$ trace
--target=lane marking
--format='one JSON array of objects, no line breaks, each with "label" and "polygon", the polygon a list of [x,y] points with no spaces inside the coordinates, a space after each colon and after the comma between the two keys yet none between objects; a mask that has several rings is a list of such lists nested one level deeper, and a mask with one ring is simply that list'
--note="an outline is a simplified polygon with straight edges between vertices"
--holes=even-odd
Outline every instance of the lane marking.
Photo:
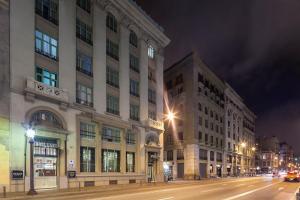
[{"label": "lane marking", "polygon": [[280,187],[279,189],[278,187],[278,191],[280,191],[284,189],[284,187]]},{"label": "lane marking", "polygon": [[263,187],[248,191],[249,192],[245,192],[231,197],[229,197],[222,200],[230,200],[237,199],[239,198],[250,194],[256,192],[267,188],[278,184],[282,182],[276,182],[278,183],[274,183]]},{"label": "lane marking", "polygon": [[174,199],[174,197],[167,197],[165,198],[161,198],[157,200],[167,200]]},{"label": "lane marking", "polygon": [[255,186],[253,185],[249,185],[248,188],[251,187]]}]

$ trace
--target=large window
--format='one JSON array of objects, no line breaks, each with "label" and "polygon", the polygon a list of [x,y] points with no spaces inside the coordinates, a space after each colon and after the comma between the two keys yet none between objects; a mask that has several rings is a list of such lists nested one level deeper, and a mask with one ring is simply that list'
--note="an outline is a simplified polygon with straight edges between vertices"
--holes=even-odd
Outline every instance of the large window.
[{"label": "large window", "polygon": [[92,108],[93,104],[93,97],[92,88],[87,87],[79,83],[77,83],[77,96],[76,101],[77,103],[89,106],[91,106]]},{"label": "large window", "polygon": [[35,9],[36,13],[44,18],[57,25],[58,25],[58,6],[56,2],[52,0],[36,0],[36,5]]},{"label": "large window", "polygon": [[116,150],[104,149],[102,149],[102,172],[120,172],[120,151]]},{"label": "large window", "polygon": [[119,143],[121,139],[120,133],[120,129],[111,127],[103,127],[102,132],[102,140],[104,141],[115,142]]},{"label": "large window", "polygon": [[135,56],[131,54],[130,55],[130,68],[134,71],[139,73],[139,59]]},{"label": "large window", "polygon": [[210,161],[215,161],[215,153],[212,151],[210,151]]},{"label": "large window", "polygon": [[201,149],[199,151],[199,156],[200,160],[207,160],[207,150]]},{"label": "large window", "polygon": [[130,94],[134,96],[139,97],[139,82],[135,80],[130,79]]},{"label": "large window", "polygon": [[173,150],[168,150],[167,153],[167,161],[173,161]]},{"label": "large window", "polygon": [[57,40],[42,32],[38,30],[36,30],[35,33],[35,50],[36,52],[48,57],[56,60],[57,58],[57,54],[58,44]]},{"label": "large window", "polygon": [[90,10],[91,4],[90,0],[77,0],[77,5],[89,13],[90,13]]},{"label": "large window", "polygon": [[138,47],[138,39],[136,34],[134,33],[136,32],[130,31],[130,36],[129,40],[130,44],[134,46],[134,47]]},{"label": "large window", "polygon": [[129,144],[135,144],[136,143],[135,134],[131,131],[127,131],[126,136],[126,143]]},{"label": "large window", "polygon": [[92,69],[92,57],[90,56],[88,56],[78,51],[77,52],[76,67],[78,71],[79,71],[90,76],[94,75],[93,74]]},{"label": "large window", "polygon": [[81,138],[94,139],[96,134],[95,131],[95,125],[87,123],[81,122],[80,123],[80,136]]},{"label": "large window", "polygon": [[152,59],[153,59],[155,55],[155,51],[153,47],[150,45],[148,47],[148,57]]},{"label": "large window", "polygon": [[107,106],[106,111],[109,113],[116,114],[114,115],[119,115],[119,98],[115,96],[113,96],[109,94],[107,94],[106,101]]},{"label": "large window", "polygon": [[53,139],[44,138],[36,137],[34,143],[34,148],[33,153],[35,156],[46,157],[57,157],[58,153],[57,148],[58,150],[58,147],[57,140]]},{"label": "large window", "polygon": [[135,172],[135,153],[131,152],[126,152],[126,172]]},{"label": "large window", "polygon": [[153,104],[156,104],[156,94],[155,90],[149,89],[148,90],[148,101]]},{"label": "large window", "polygon": [[151,119],[156,120],[156,111],[152,111],[150,109],[148,112],[148,117]]},{"label": "large window", "polygon": [[108,13],[107,16],[106,20],[106,24],[107,28],[108,28],[114,32],[117,32],[118,24],[117,26],[117,21],[115,17],[116,16],[114,16],[110,13]]},{"label": "large window", "polygon": [[106,41],[106,54],[116,60],[119,60],[119,49],[118,44],[116,44],[110,40],[108,38]]},{"label": "large window", "polygon": [[87,43],[92,45],[92,27],[86,24],[78,19],[76,19],[76,36]]},{"label": "large window", "polygon": [[107,66],[106,71],[106,83],[114,87],[120,88],[119,87],[119,73],[118,71],[111,68],[112,67]]},{"label": "large window", "polygon": [[136,105],[130,104],[130,119],[134,120],[139,121],[139,105]]},{"label": "large window", "polygon": [[58,87],[58,80],[57,80],[58,78],[56,73],[48,71],[48,70],[38,67],[36,67],[36,80],[50,86],[57,87]]},{"label": "large window", "polygon": [[184,150],[182,149],[177,149],[177,160],[184,160]]},{"label": "large window", "polygon": [[95,172],[95,148],[87,147],[80,146],[80,172]]}]

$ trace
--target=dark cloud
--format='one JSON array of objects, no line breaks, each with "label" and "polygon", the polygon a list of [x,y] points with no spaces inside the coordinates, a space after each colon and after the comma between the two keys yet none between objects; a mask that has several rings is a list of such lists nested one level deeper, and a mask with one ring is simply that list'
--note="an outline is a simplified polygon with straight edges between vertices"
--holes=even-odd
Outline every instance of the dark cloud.
[{"label": "dark cloud", "polygon": [[[197,50],[205,62],[232,85],[259,117],[257,131],[261,135],[275,134],[282,139],[293,142],[293,138],[299,138],[299,106],[300,94],[299,90],[300,78],[300,0],[252,0],[248,1],[232,0],[137,0],[138,4],[155,20],[164,27],[166,33],[172,41],[166,49],[166,66],[170,65],[193,49]],[[300,154],[300,146],[294,142],[294,147]]]}]

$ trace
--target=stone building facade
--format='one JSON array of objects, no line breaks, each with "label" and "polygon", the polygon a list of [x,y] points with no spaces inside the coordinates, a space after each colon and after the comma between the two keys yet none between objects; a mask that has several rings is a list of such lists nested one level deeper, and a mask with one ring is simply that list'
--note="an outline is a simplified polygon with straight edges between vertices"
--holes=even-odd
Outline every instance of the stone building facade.
[{"label": "stone building facade", "polygon": [[[243,123],[245,113],[249,111],[244,104],[243,101],[231,87],[217,76],[206,64],[201,61],[197,53],[193,52],[182,59],[164,71],[164,78],[167,96],[165,95],[170,110],[176,113],[176,117],[173,124],[165,122],[165,138],[164,140],[165,160],[171,175],[174,178],[195,179],[211,177],[220,177],[228,175],[234,175],[233,171],[239,167],[242,163],[237,163],[238,151],[232,151],[234,146],[239,147],[242,141],[248,144],[247,150],[254,145],[254,129],[250,134]],[[255,122],[255,115],[251,112],[253,123]],[[240,157],[249,151],[241,151]],[[255,160],[251,157],[245,157],[250,164],[249,159]],[[248,164],[245,168],[249,168]]]},{"label": "stone building facade", "polygon": [[[29,148],[26,130],[30,128],[35,129],[34,158],[34,179],[36,189],[54,188],[58,189],[99,185],[135,183],[145,181],[163,181],[162,167],[163,161],[163,64],[164,60],[163,49],[170,41],[164,34],[162,28],[158,25],[132,1],[103,0],[51,1],[39,0],[9,1],[1,0],[1,28],[0,48],[1,52],[0,73],[1,78],[0,121],[0,185],[7,186],[7,192],[28,191],[29,183]],[[17,179],[11,176],[12,172],[21,172],[22,176]],[[75,178],[70,176],[76,172]]]}]

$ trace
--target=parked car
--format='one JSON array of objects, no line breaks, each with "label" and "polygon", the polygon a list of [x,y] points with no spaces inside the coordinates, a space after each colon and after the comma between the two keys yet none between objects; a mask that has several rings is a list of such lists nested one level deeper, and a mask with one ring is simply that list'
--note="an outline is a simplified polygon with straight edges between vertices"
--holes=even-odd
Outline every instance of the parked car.
[{"label": "parked car", "polygon": [[288,172],[284,179],[286,181],[290,181],[288,182],[292,181],[295,181],[300,182],[300,176],[298,172]]}]

